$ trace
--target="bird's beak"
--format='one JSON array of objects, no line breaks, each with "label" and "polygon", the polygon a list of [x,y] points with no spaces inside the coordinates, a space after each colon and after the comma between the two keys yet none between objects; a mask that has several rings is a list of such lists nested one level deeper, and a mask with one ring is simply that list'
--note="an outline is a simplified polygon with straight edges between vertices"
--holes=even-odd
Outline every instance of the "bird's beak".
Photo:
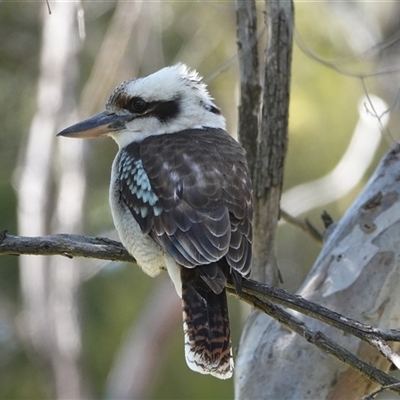
[{"label": "bird's beak", "polygon": [[123,115],[111,114],[106,111],[104,111],[96,115],[83,121],[73,125],[63,130],[56,135],[61,136],[75,138],[96,138],[120,130],[125,129],[125,124],[127,121],[132,119],[132,115]]}]

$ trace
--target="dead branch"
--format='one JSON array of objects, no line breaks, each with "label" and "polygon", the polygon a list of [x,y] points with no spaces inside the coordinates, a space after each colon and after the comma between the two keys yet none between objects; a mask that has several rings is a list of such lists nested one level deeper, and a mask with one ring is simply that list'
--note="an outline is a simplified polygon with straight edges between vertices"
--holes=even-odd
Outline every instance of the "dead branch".
[{"label": "dead branch", "polygon": [[[363,340],[375,347],[390,361],[399,367],[398,356],[385,341],[400,341],[400,331],[393,329],[383,330],[361,323],[308,300],[298,295],[293,295],[282,289],[250,280],[244,280],[241,295],[236,294],[232,284],[228,284],[228,292],[251,305],[258,310],[269,315],[301,336],[306,340],[328,354],[333,356],[357,370],[369,379],[384,386],[389,386],[390,390],[400,394],[399,381],[380,370],[372,366],[333,341],[321,332],[310,328],[306,324],[273,303],[276,303],[299,312],[307,316],[314,318]],[[121,243],[106,238],[64,234],[35,237],[23,237],[10,235],[4,230],[0,235],[0,255],[60,255],[68,257],[81,257],[126,262],[135,262],[134,258],[125,250]]]},{"label": "dead branch", "polygon": [[106,238],[96,237],[91,237],[73,234],[59,234],[35,237],[14,236],[7,234],[7,230],[0,233],[0,255],[42,255],[46,256],[55,255],[61,255],[70,258],[76,257],[95,258],[105,260],[128,262],[135,262],[135,260],[126,250],[121,243]]}]

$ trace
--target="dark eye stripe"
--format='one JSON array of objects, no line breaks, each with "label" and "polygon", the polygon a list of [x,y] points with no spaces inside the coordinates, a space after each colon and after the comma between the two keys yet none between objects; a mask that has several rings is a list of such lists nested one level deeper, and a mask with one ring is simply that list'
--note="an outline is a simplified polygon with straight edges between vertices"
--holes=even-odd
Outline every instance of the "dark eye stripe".
[{"label": "dark eye stripe", "polygon": [[179,100],[172,100],[170,101],[165,101],[155,102],[152,104],[153,108],[151,114],[155,116],[158,120],[164,123],[172,119],[174,119],[179,115],[180,111],[180,107]]},{"label": "dark eye stripe", "polygon": [[180,111],[180,99],[178,98],[168,101],[159,101],[147,102],[143,99],[139,97],[134,97],[136,98],[125,99],[125,102],[122,107],[123,108],[135,114],[142,114],[136,117],[144,118],[151,117],[156,117],[160,122],[164,123],[172,119],[174,119],[179,115]]}]

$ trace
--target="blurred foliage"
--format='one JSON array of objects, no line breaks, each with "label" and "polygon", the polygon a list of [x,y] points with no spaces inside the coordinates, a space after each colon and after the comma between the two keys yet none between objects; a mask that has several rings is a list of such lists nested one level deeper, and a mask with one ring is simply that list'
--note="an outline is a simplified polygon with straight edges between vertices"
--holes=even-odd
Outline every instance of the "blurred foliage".
[{"label": "blurred foliage", "polygon": [[84,285],[83,289],[84,305],[83,314],[85,318],[84,324],[85,328],[83,342],[86,343],[84,351],[87,362],[87,372],[95,397],[99,398],[103,394],[105,381],[116,352],[129,328],[132,320],[140,314],[141,307],[146,295],[150,290],[153,282],[146,278],[139,268],[126,267],[125,265],[110,266],[98,274]]},{"label": "blurred foliage", "polygon": [[[285,175],[285,189],[318,177],[332,170],[345,150],[358,118],[357,103],[364,91],[359,79],[339,74],[316,61],[294,46],[290,119],[290,136]],[[2,125],[0,139],[0,230],[6,229],[16,234],[16,200],[13,183],[18,175],[18,159],[35,107],[41,37],[42,4],[37,2],[1,2],[0,7],[0,111]],[[83,284],[82,290],[85,372],[95,398],[104,396],[105,383],[116,353],[133,320],[139,315],[147,294],[156,283],[131,265],[111,265]],[[158,56],[166,65],[182,61],[199,70],[206,78],[219,70],[236,52],[235,2],[189,2],[161,2],[155,16],[158,20],[163,53]],[[17,257],[0,257],[0,397],[10,399],[50,398],[39,361],[26,346],[19,322],[18,270]],[[191,372],[184,362],[182,331],[179,325],[172,341],[166,343],[161,375],[149,392],[150,397],[156,399],[221,399],[233,397],[233,381],[223,381]],[[296,5],[296,29],[309,47],[321,57],[331,60],[352,56],[353,51],[348,42],[340,18],[332,18],[333,8],[329,3],[307,3],[299,1]],[[113,229],[108,204],[109,171],[117,146],[105,138],[87,146],[88,194],[86,208],[85,233],[98,236]],[[297,288],[318,254],[319,247],[302,233],[286,225],[278,233],[278,258],[286,286],[292,290]],[[114,10],[114,2],[88,2],[84,4],[86,23],[86,35],[81,60],[81,89],[88,77]],[[238,93],[237,84],[238,68],[236,59],[229,69],[222,72],[210,84],[210,90],[227,119],[229,131],[234,133],[236,128]],[[137,49],[142,38],[137,35],[131,39],[130,51],[121,70],[120,81],[136,74],[145,74],[164,66],[146,58],[146,51],[137,59]],[[239,302],[230,298],[234,347],[238,342],[243,319]],[[341,200],[326,207],[335,219],[340,218],[361,187]],[[322,210],[313,210],[308,217],[322,230],[319,215]],[[261,30],[263,2],[259,2],[259,24]],[[129,60],[135,60],[136,69],[130,66]],[[381,153],[388,147],[383,143]],[[341,15],[337,7],[334,15]],[[386,22],[375,19],[375,24]],[[377,89],[373,80],[371,87]]]}]

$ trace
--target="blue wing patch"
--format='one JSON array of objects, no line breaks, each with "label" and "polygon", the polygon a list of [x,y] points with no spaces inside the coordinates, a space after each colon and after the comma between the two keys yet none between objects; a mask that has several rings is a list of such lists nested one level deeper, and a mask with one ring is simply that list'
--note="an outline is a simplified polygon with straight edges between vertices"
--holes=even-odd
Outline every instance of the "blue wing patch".
[{"label": "blue wing patch", "polygon": [[148,176],[143,167],[141,160],[134,157],[126,151],[122,151],[120,157],[118,168],[118,175],[121,187],[121,195],[124,201],[130,209],[133,215],[143,230],[147,225],[145,220],[161,214],[162,209],[159,205],[159,200],[155,193],[152,190]]}]

